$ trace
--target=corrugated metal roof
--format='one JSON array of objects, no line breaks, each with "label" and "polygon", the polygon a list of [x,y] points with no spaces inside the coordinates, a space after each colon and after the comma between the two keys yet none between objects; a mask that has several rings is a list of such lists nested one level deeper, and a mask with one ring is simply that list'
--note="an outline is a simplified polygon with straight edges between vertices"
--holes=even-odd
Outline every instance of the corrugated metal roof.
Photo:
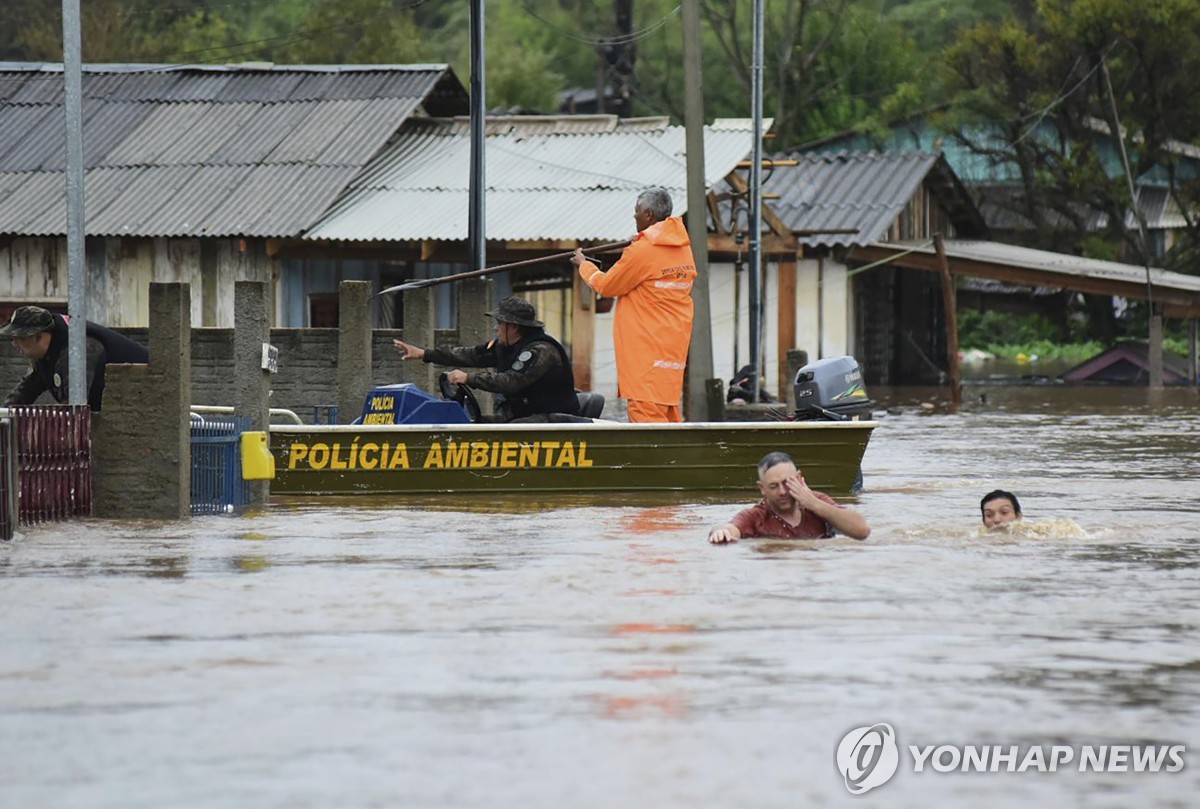
[{"label": "corrugated metal roof", "polygon": [[[947,257],[1042,271],[1070,277],[1099,279],[1127,283],[1136,287],[1145,287],[1147,270],[1143,267],[1046,251],[989,241],[952,239],[944,242]],[[1154,287],[1200,294],[1200,277],[1151,268],[1150,277]],[[937,255],[933,246],[914,246],[888,243],[872,245],[880,248],[908,250],[928,256]]]},{"label": "corrugated metal roof", "polygon": [[863,245],[884,237],[888,229],[908,204],[939,159],[936,153],[886,153],[860,152],[856,153],[783,155],[798,162],[797,166],[779,166],[764,172],[763,194],[778,194],[780,198],[771,200],[771,205],[786,225],[794,231],[829,229],[856,231],[850,234],[818,234],[798,237],[801,244],[816,247]]},{"label": "corrugated metal roof", "polygon": [[[685,130],[660,119],[630,121],[628,128],[614,116],[532,116],[489,120],[486,147],[486,234],[489,239],[520,240],[546,239],[621,240],[634,232],[632,213],[637,191],[658,184],[672,191],[677,215],[686,211]],[[459,241],[467,236],[469,169],[469,133],[461,120],[409,121],[396,140],[351,187],[335,207],[305,238],[359,241],[438,239]],[[751,121],[721,120],[705,130],[705,177],[710,186],[728,174],[751,149]]]},{"label": "corrugated metal roof", "polygon": [[[88,234],[296,236],[314,222],[432,93],[439,95],[435,107],[463,112],[468,104],[465,90],[446,65],[380,66],[280,66],[260,64],[227,67],[151,65],[86,65],[84,73],[84,136]],[[60,65],[0,63],[0,233],[49,235],[65,233],[63,78]]]}]

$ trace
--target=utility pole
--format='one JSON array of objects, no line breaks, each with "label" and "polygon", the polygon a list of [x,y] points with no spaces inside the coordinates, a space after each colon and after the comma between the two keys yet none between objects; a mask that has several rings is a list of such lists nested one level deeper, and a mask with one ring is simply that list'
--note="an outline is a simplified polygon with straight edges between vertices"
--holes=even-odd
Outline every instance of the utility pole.
[{"label": "utility pole", "polygon": [[687,193],[687,224],[697,275],[693,290],[694,311],[691,340],[687,368],[687,412],[691,420],[704,413],[703,420],[710,421],[717,417],[708,411],[707,381],[713,376],[713,360],[707,238],[707,223],[706,188],[704,170],[704,115],[699,10],[699,0],[682,0],[685,107],[685,134]]},{"label": "utility pole", "polygon": [[68,394],[71,405],[87,404],[86,341],[86,278],[84,270],[84,180],[82,134],[82,79],[81,30],[79,0],[62,0],[63,28],[63,63],[65,98],[65,136],[66,148],[65,175],[67,198],[68,308],[71,317],[68,327]]},{"label": "utility pole", "polygon": [[762,383],[763,370],[762,345],[763,339],[762,316],[763,312],[762,301],[762,189],[763,96],[764,32],[764,0],[754,0],[754,34],[752,72],[752,107],[753,129],[752,152],[749,183],[750,188],[749,235],[749,327],[750,361],[755,373],[754,402],[758,401]]},{"label": "utility pole", "polygon": [[615,40],[606,47],[606,54],[613,80],[615,98],[612,111],[621,117],[630,117],[632,113],[632,92],[635,57],[635,46],[632,39],[633,27],[633,0],[615,0],[616,26],[617,34]]},{"label": "utility pole", "polygon": [[469,211],[468,234],[468,265],[475,270],[486,266],[486,222],[485,201],[486,179],[485,156],[485,129],[486,123],[485,80],[484,0],[472,0],[470,8],[470,80],[469,84],[470,146]]}]

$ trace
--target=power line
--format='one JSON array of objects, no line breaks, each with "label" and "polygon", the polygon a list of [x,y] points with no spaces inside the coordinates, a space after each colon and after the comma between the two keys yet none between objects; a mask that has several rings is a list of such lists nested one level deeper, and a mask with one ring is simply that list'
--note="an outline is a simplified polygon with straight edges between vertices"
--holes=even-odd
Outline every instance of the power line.
[{"label": "power line", "polygon": [[631,44],[649,36],[669,22],[670,18],[680,13],[683,5],[679,5],[659,19],[647,26],[631,33],[619,36],[598,38],[585,37],[568,30],[560,28],[531,9],[526,3],[522,3],[521,7],[524,12],[540,22],[551,30],[568,38],[578,42],[595,46],[608,45]]}]

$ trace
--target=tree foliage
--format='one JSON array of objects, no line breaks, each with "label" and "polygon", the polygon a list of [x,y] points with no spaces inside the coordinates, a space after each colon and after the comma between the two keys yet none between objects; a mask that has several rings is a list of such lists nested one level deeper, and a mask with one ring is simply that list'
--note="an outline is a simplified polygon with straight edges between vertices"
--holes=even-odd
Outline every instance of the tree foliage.
[{"label": "tree foliage", "polygon": [[[972,28],[945,49],[941,87],[947,107],[942,122],[976,153],[1011,169],[1018,191],[1010,198],[1013,209],[1034,224],[1038,241],[1074,252],[1095,251],[1101,243],[1123,244],[1123,257],[1134,262],[1152,261],[1193,272],[1199,224],[1195,218],[1200,189],[1195,169],[1200,151],[1188,146],[1200,140],[1200,87],[1193,78],[1200,72],[1200,6],[1191,0],[1155,0],[1137,4],[1114,0],[1040,0],[1034,20],[982,24]],[[1127,222],[1127,213],[1137,209],[1132,203],[1120,148],[1123,144],[1131,175],[1142,185],[1164,187],[1188,225],[1183,238],[1166,256],[1155,255],[1155,245]],[[1107,224],[1098,241],[1094,224],[1099,213]]]}]

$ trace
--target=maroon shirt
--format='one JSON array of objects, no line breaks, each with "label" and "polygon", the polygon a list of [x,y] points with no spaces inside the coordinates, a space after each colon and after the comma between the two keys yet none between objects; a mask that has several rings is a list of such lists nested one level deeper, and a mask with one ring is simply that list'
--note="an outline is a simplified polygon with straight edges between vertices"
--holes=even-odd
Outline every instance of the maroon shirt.
[{"label": "maroon shirt", "polygon": [[[827,522],[807,509],[803,510],[800,523],[792,527],[770,508],[764,499],[734,516],[730,522],[737,527],[743,538],[771,538],[794,539],[829,538],[834,536],[834,530]],[[812,492],[822,501],[840,508],[833,499],[821,492]]]}]

